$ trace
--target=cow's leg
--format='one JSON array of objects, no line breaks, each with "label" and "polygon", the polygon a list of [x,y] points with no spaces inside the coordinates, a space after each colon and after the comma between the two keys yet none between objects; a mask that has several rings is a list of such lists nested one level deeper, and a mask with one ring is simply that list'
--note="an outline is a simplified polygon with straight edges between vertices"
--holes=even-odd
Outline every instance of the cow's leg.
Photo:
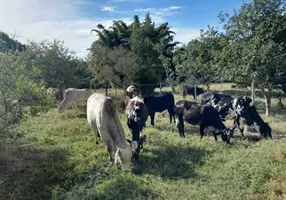
[{"label": "cow's leg", "polygon": [[213,135],[215,139],[216,142],[217,140],[217,134],[215,130],[211,131],[213,132]]},{"label": "cow's leg", "polygon": [[234,124],[236,124],[235,127],[239,127],[238,128],[240,131],[243,138],[244,136],[244,129],[243,124],[241,128],[240,117],[237,117],[236,119],[235,117]]},{"label": "cow's leg", "polygon": [[[172,118],[174,115],[173,107],[172,109],[168,109],[169,116],[170,120],[170,125],[172,122]],[[174,121],[175,123],[175,118]]]},{"label": "cow's leg", "polygon": [[96,138],[96,144],[99,144],[99,138],[101,138],[100,134],[99,134],[98,130],[94,131],[97,133],[95,133],[97,137]]},{"label": "cow's leg", "polygon": [[113,161],[112,152],[112,147],[110,143],[107,143],[106,147],[109,154],[110,165],[112,165],[114,160]]},{"label": "cow's leg", "polygon": [[177,116],[177,121],[176,121],[180,136],[183,137],[185,137],[184,130],[184,123],[183,116],[179,116],[181,115]]},{"label": "cow's leg", "polygon": [[151,125],[154,126],[154,122],[155,112],[151,113],[150,112]]},{"label": "cow's leg", "polygon": [[200,132],[201,139],[202,141],[202,137],[204,136],[205,125],[204,124],[200,124]]}]

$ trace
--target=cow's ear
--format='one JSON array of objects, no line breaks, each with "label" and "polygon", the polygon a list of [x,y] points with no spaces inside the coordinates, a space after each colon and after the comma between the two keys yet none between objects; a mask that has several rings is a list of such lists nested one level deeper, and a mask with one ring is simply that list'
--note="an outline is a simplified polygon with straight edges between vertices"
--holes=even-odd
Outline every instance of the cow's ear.
[{"label": "cow's ear", "polygon": [[133,141],[130,143],[132,151],[135,151],[138,147],[138,142],[137,141]]}]

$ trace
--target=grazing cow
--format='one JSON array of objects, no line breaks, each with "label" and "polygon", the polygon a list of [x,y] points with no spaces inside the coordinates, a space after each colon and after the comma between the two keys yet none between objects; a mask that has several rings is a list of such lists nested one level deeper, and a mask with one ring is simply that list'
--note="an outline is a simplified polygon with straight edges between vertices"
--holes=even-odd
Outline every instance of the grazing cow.
[{"label": "grazing cow", "polygon": [[174,110],[177,117],[176,121],[180,136],[181,136],[185,137],[184,130],[184,121],[185,121],[190,124],[194,125],[198,125],[200,126],[200,130],[201,140],[203,136],[205,131],[205,128],[209,127],[213,127],[214,128],[213,133],[215,139],[217,142],[217,135],[221,135],[222,140],[227,143],[229,144],[230,142],[230,138],[232,134],[233,130],[225,127],[220,118],[219,114],[216,109],[209,105],[200,105],[195,102],[191,102],[186,100],[179,100],[175,105],[175,106]]},{"label": "grazing cow", "polygon": [[136,148],[135,160],[138,160],[139,158],[140,149],[143,149],[143,142],[146,138],[146,136],[144,136],[140,138],[140,132],[142,136],[143,129],[145,126],[146,122],[148,118],[148,111],[147,107],[144,103],[143,100],[136,96],[136,97],[133,98],[129,100],[128,104],[125,111],[127,118],[127,124],[132,134],[132,141],[137,141],[139,145],[137,149]]},{"label": "grazing cow", "polygon": [[155,112],[161,112],[167,109],[170,117],[170,123],[172,123],[172,116],[175,124],[174,107],[174,97],[172,93],[165,93],[165,94],[157,96],[153,96],[155,95],[145,97],[144,100],[143,100],[146,105],[148,109],[148,112],[150,116],[151,120],[151,125],[155,126],[154,125],[154,122]]},{"label": "grazing cow", "polygon": [[[189,95],[193,95],[194,101],[195,99],[195,88],[193,87],[187,86],[183,86],[181,92],[182,95],[184,99],[186,99],[186,95],[189,94]],[[197,87],[196,88],[196,95],[198,96],[202,94],[204,94],[204,92],[203,88]]]},{"label": "grazing cow", "polygon": [[133,98],[133,94],[136,90],[135,86],[131,85],[129,87],[128,86],[126,90],[126,94],[129,98]]},{"label": "grazing cow", "polygon": [[46,94],[51,96],[55,98],[55,100],[60,101],[64,100],[63,99],[63,95],[62,91],[56,88],[53,88],[51,87],[46,90]]},{"label": "grazing cow", "polygon": [[115,165],[118,160],[120,164],[123,171],[131,171],[133,152],[139,145],[135,142],[131,142],[131,147],[126,143],[124,130],[120,122],[118,114],[116,110],[115,105],[112,99],[102,94],[95,93],[87,100],[87,119],[89,124],[94,130],[95,134],[98,134],[101,138],[106,147],[109,154],[109,159],[111,164],[113,164],[113,153],[115,156]]},{"label": "grazing cow", "polygon": [[271,129],[268,123],[263,121],[252,102],[252,99],[246,96],[240,97],[235,98],[229,95],[213,93],[211,93],[203,96],[202,100],[202,104],[209,104],[213,106],[219,113],[223,121],[227,119],[234,119],[234,123],[235,127],[238,127],[240,131],[242,136],[244,136],[244,130],[242,122],[249,126],[253,126],[263,137],[272,137]]},{"label": "grazing cow", "polygon": [[88,101],[86,100],[91,96],[92,92],[90,90],[86,89],[82,89],[68,88],[65,92],[65,96],[63,102],[62,100],[62,104],[59,108],[59,111],[60,113],[64,111],[70,107],[71,106],[76,109],[76,113],[77,111],[77,103],[84,101]]}]

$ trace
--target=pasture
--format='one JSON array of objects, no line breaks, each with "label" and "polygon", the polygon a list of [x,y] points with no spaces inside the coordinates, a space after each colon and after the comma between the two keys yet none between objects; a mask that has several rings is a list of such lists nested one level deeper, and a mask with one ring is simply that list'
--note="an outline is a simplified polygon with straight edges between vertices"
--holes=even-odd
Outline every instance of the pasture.
[{"label": "pasture", "polygon": [[[148,118],[146,130],[147,138],[139,163],[135,164],[132,173],[122,172],[119,166],[109,165],[107,152],[102,143],[96,144],[96,137],[87,123],[85,111],[82,107],[77,115],[71,110],[59,114],[57,109],[52,109],[48,112],[28,119],[6,133],[0,135],[0,199],[96,199],[100,200],[107,199],[138,199],[154,199],[159,200],[168,199],[172,200],[179,199],[282,199],[286,199],[286,135],[285,108],[276,108],[277,99],[274,99],[272,105],[274,114],[270,117],[266,117],[262,114],[263,119],[269,122],[273,132],[273,140],[260,140],[260,137],[253,134],[247,134],[243,139],[237,129],[230,145],[222,142],[220,136],[217,143],[211,135],[200,140],[198,127],[186,125],[186,138],[180,138],[174,123],[169,125],[169,118],[160,116],[155,119],[155,127],[150,127],[150,118]],[[249,94],[249,92],[231,88],[229,84],[211,85],[211,90],[226,91],[230,94]],[[120,117],[127,139],[131,137],[123,113]],[[261,114],[264,109],[262,99],[258,96],[256,104]],[[183,98],[175,95],[176,101]],[[225,125],[231,125],[230,120]],[[191,95],[186,98],[192,100]]]}]

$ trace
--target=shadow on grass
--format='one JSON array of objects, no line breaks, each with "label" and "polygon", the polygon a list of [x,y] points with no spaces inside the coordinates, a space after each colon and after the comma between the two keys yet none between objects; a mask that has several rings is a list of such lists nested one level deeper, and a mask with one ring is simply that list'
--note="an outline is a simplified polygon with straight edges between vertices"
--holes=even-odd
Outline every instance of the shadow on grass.
[{"label": "shadow on grass", "polygon": [[87,117],[86,113],[81,113],[76,116],[78,118],[87,118]]},{"label": "shadow on grass", "polygon": [[181,179],[187,179],[192,178],[194,179],[199,177],[195,170],[196,167],[201,165],[204,163],[204,159],[206,155],[211,154],[207,150],[190,147],[170,146],[163,145],[156,149],[149,150],[144,148],[144,153],[140,154],[140,159],[138,163],[134,166],[133,172],[138,175],[142,175],[147,173],[162,177],[162,178],[178,180]]},{"label": "shadow on grass", "polygon": [[119,199],[138,199],[136,200],[144,199],[154,199],[158,197],[159,196],[146,182],[141,179],[128,176],[124,175],[121,175],[115,178],[104,182],[103,184],[99,185],[97,191],[92,194],[85,194],[83,195],[87,197],[80,196],[80,200],[81,199],[110,200]]},{"label": "shadow on grass", "polygon": [[257,142],[262,140],[263,139],[261,135],[259,134],[260,135],[256,134],[245,134],[243,138],[240,134],[237,133],[237,135],[234,135],[233,138],[236,139],[246,140],[250,142]]},{"label": "shadow on grass", "polygon": [[72,173],[74,166],[67,161],[68,153],[63,149],[46,150],[30,147],[26,147],[15,145],[6,145],[0,144],[0,175],[1,179],[0,186],[0,199],[52,199],[52,190],[57,185],[61,185],[65,189],[70,188],[73,178]]}]

